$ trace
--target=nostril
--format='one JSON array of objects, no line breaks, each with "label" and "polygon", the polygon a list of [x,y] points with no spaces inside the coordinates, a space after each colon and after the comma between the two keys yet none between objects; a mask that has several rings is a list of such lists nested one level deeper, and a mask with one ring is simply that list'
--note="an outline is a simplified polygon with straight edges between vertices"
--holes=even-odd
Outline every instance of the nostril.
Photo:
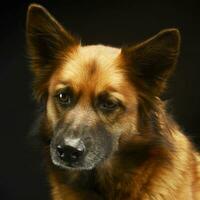
[{"label": "nostril", "polygon": [[84,149],[80,148],[75,148],[71,146],[65,146],[64,150],[65,149],[64,153],[65,151],[66,157],[67,157],[69,161],[76,161],[83,155],[84,151]]},{"label": "nostril", "polygon": [[77,158],[81,157],[82,153],[83,155],[84,150],[77,149],[73,149],[71,152],[71,158],[74,160],[79,159]]}]

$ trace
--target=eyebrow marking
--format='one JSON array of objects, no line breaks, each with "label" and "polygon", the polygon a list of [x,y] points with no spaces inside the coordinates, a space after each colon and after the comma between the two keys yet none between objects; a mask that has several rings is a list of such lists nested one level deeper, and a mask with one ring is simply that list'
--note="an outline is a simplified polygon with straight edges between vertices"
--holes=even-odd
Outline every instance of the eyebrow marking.
[{"label": "eyebrow marking", "polygon": [[58,80],[59,84],[66,85],[71,85],[72,82],[68,80]]},{"label": "eyebrow marking", "polygon": [[122,94],[114,88],[110,87],[108,88],[110,89],[107,89],[99,93],[98,97],[99,95],[102,96],[112,99],[117,99],[123,102],[125,101],[125,98],[123,94]]}]

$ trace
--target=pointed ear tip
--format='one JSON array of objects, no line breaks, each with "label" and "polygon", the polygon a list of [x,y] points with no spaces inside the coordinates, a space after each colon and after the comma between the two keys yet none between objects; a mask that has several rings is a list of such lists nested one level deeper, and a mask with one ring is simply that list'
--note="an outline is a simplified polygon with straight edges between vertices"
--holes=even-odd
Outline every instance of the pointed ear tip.
[{"label": "pointed ear tip", "polygon": [[28,8],[28,12],[27,10],[28,15],[34,14],[37,13],[37,14],[40,13],[47,13],[48,12],[46,8],[39,4],[33,3],[29,5]]},{"label": "pointed ear tip", "polygon": [[28,6],[28,10],[32,10],[30,11],[35,10],[40,10],[43,9],[41,10],[46,9],[41,5],[36,3],[32,3]]},{"label": "pointed ear tip", "polygon": [[170,37],[175,39],[180,40],[181,36],[179,29],[175,28],[168,28],[170,29],[165,29],[161,31],[160,31],[159,35],[166,35],[170,36]]},{"label": "pointed ear tip", "polygon": [[27,31],[28,29],[33,27],[37,25],[39,21],[39,23],[40,23],[42,19],[47,20],[50,18],[52,18],[50,14],[46,8],[39,4],[33,3],[28,6],[28,7],[26,19],[26,27]]},{"label": "pointed ear tip", "polygon": [[179,29],[175,28],[168,28],[170,29],[165,29],[159,32],[158,35],[161,38],[166,39],[164,40],[169,42],[170,40],[170,43],[169,44],[178,49],[180,48],[181,39],[181,35]]}]

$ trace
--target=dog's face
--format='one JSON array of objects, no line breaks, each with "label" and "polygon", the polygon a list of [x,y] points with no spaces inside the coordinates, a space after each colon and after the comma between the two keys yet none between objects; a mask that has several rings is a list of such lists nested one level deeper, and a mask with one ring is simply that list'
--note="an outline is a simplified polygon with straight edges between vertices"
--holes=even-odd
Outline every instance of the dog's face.
[{"label": "dog's face", "polygon": [[110,159],[116,152],[120,151],[120,140],[128,135],[141,134],[138,132],[139,108],[140,102],[147,92],[153,98],[160,94],[164,87],[166,79],[173,69],[176,61],[179,45],[179,35],[177,30],[173,29],[166,30],[161,32],[152,38],[136,46],[123,49],[114,48],[102,45],[82,46],[79,41],[66,31],[62,27],[43,7],[36,5],[32,5],[29,9],[27,21],[27,36],[30,54],[32,61],[32,67],[35,77],[35,94],[37,99],[41,99],[45,96],[46,107],[45,112],[45,118],[49,130],[46,134],[51,138],[50,147],[51,160],[54,164],[64,168],[77,169],[91,169]]},{"label": "dog's face", "polygon": [[[136,91],[126,78],[124,70],[118,67],[120,50],[114,48],[101,46],[85,46],[87,47],[76,46],[59,68],[52,76],[50,80],[48,89],[47,112],[48,119],[54,130],[54,135],[51,144],[51,152],[54,163],[75,167],[87,169],[93,168],[96,164],[110,156],[112,152],[118,149],[118,139],[122,133],[126,133],[132,131],[136,128],[137,102]],[[58,151],[64,156],[64,161],[59,158]],[[65,146],[64,149],[55,149],[60,146]]]}]

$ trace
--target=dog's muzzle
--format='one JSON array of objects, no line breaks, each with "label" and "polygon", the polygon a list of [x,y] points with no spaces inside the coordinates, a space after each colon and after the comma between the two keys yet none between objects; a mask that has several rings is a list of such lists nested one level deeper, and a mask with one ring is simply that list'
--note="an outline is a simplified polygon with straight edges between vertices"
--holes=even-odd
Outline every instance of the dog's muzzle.
[{"label": "dog's muzzle", "polygon": [[70,129],[69,127],[61,129],[55,132],[54,136],[52,138],[50,146],[50,153],[53,164],[64,169],[88,170],[92,169],[101,163],[111,154],[113,147],[113,139],[111,134],[101,125],[97,125],[94,127],[89,127],[85,126],[75,130]]}]

